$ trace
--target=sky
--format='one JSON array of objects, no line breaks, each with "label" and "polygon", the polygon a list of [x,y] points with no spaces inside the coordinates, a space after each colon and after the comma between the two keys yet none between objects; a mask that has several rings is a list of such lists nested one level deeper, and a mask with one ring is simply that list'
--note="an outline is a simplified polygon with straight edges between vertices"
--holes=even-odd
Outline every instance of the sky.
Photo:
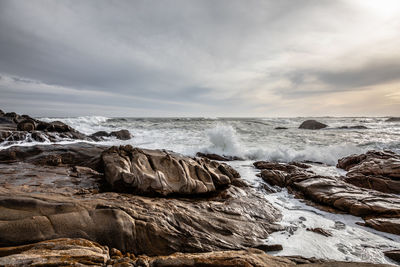
[{"label": "sky", "polygon": [[118,0],[52,1],[38,0],[0,0],[0,109],[38,116],[81,116],[92,115],[138,117],[189,116],[204,117],[378,116],[400,116],[400,1],[396,0],[239,0],[157,0]]}]

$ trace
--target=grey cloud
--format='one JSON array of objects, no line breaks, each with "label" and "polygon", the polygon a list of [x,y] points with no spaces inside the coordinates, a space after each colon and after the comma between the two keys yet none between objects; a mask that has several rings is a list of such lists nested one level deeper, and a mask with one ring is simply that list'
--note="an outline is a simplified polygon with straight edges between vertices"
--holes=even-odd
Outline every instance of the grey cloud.
[{"label": "grey cloud", "polygon": [[[58,1],[38,0],[29,1],[17,0],[2,0],[0,4],[0,73],[12,78],[16,85],[35,83],[39,86],[51,85],[75,89],[77,94],[64,94],[55,87],[53,92],[29,92],[17,90],[17,86],[0,87],[0,93],[4,102],[12,103],[29,101],[80,104],[79,112],[85,113],[85,105],[121,107],[118,116],[133,106],[143,110],[157,110],[161,116],[166,111],[181,115],[215,113],[223,115],[241,111],[248,112],[256,105],[243,96],[254,90],[252,76],[237,84],[230,82],[241,77],[223,75],[230,71],[234,73],[250,72],[255,77],[260,72],[272,71],[267,67],[255,68],[259,62],[271,62],[295,50],[312,52],[313,47],[303,47],[300,40],[303,35],[328,34],[332,31],[330,24],[324,22],[325,16],[335,20],[335,13],[345,17],[354,16],[352,7],[341,1],[315,0],[290,1],[223,0],[189,1],[184,0],[162,1],[107,1],[99,0],[77,1],[62,0]],[[353,71],[333,72],[328,69],[323,71],[304,68],[289,71],[282,65],[276,65],[271,76],[260,82],[270,83],[275,79],[288,79],[293,83],[291,88],[275,89],[277,95],[302,96],[323,91],[308,91],[300,87],[308,83],[303,77],[313,75],[322,83],[337,88],[355,87],[373,82],[380,83],[395,76],[399,68],[393,65],[392,71],[385,65],[380,66],[375,79],[370,75],[375,71],[373,66]],[[89,97],[81,92],[93,91],[93,95]],[[109,92],[108,97],[97,92]]]}]

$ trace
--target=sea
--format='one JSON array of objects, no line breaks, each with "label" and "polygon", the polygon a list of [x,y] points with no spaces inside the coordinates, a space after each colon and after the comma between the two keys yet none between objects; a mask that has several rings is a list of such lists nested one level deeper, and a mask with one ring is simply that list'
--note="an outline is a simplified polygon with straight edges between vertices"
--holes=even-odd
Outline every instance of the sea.
[{"label": "sea", "polygon": [[[227,162],[237,170],[246,181],[256,188],[262,188],[263,180],[255,175],[259,172],[252,165],[254,161],[265,160],[281,162],[302,161],[311,162],[312,170],[319,174],[335,176],[345,175],[345,171],[335,168],[337,160],[348,155],[363,153],[369,150],[390,150],[400,154],[400,122],[387,122],[385,117],[325,117],[311,118],[328,125],[326,129],[314,130],[299,129],[299,125],[308,118],[301,117],[291,118],[110,118],[99,116],[88,116],[69,118],[38,118],[45,121],[60,120],[86,135],[101,131],[113,131],[127,128],[133,136],[132,140],[123,141],[111,138],[99,143],[107,145],[129,144],[133,146],[143,148],[171,150],[189,156],[193,156],[199,152],[241,157],[243,160]],[[269,244],[282,244],[284,250],[270,254],[277,255],[294,255],[346,261],[361,261],[396,264],[384,256],[383,251],[396,249],[400,249],[400,236],[385,233],[355,224],[363,221],[361,218],[349,215],[329,213],[310,206],[295,198],[284,189],[277,189],[275,193],[265,192],[264,197],[282,212],[283,216],[281,223],[287,230],[274,233],[264,241]],[[305,229],[318,227],[331,231],[333,236],[326,237]],[[38,144],[29,139],[12,145],[33,145]],[[61,139],[59,143],[72,143],[78,141]],[[1,150],[11,145],[7,144],[0,147]],[[275,129],[281,126],[288,129]]]}]

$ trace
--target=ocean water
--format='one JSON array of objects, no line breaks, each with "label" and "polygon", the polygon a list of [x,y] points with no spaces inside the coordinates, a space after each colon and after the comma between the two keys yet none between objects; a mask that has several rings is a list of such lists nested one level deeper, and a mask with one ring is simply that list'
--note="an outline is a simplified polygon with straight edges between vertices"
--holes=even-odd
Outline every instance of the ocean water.
[{"label": "ocean water", "polygon": [[[170,150],[190,156],[194,156],[198,152],[214,153],[242,157],[242,161],[227,162],[241,173],[242,177],[255,187],[260,187],[264,182],[255,175],[259,172],[252,167],[252,163],[257,160],[271,160],[280,162],[301,161],[320,162],[313,164],[313,171],[325,175],[343,175],[345,171],[335,168],[338,159],[351,154],[362,153],[372,149],[382,150],[386,149],[400,153],[400,122],[385,122],[386,118],[370,118],[366,117],[342,118],[324,117],[315,119],[330,126],[320,130],[305,130],[297,128],[306,118],[109,118],[97,116],[73,118],[39,118],[46,121],[60,120],[86,134],[91,134],[99,130],[112,131],[123,129],[128,129],[134,137],[130,140],[124,141],[111,138],[101,143],[111,145],[130,144],[137,147]],[[265,197],[283,213],[282,225],[286,227],[286,231],[274,233],[264,242],[272,244],[283,244],[283,250],[273,254],[280,255],[292,255],[350,261],[362,261],[395,264],[383,255],[384,250],[400,249],[400,237],[357,225],[362,219],[354,216],[328,213],[309,206],[295,198],[284,189],[276,193],[265,193]],[[332,231],[333,237],[325,237],[305,229],[319,227]],[[338,129],[343,126],[359,126],[363,125],[368,129]],[[28,140],[15,145],[35,145]],[[77,142],[72,140],[64,140],[59,143]],[[286,127],[286,130],[276,130],[275,127]],[[10,146],[5,144],[0,149]]]}]

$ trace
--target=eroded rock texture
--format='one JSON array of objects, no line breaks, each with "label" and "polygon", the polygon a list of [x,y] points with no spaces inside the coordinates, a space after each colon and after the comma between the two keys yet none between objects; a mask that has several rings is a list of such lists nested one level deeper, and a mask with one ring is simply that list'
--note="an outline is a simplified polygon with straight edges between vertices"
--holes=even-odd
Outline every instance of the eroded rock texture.
[{"label": "eroded rock texture", "polygon": [[[125,150],[121,148],[107,148],[86,144],[38,146],[28,148],[16,147],[0,151],[0,169],[8,177],[0,182],[0,246],[14,246],[60,238],[84,238],[126,252],[151,255],[166,255],[176,252],[201,252],[225,250],[236,250],[259,246],[270,233],[282,229],[276,223],[280,218],[280,213],[254,189],[227,184],[213,194],[195,198],[172,198],[148,197],[104,191],[101,184],[105,182],[102,176],[102,164],[101,156],[106,154],[110,156],[116,151]],[[227,166],[205,160],[200,160],[168,155],[161,151],[146,151],[161,157],[155,165],[162,171],[171,164],[168,160],[164,162],[163,157],[182,160],[188,169],[200,168],[202,164],[222,177],[223,170],[235,172]],[[61,164],[55,166],[47,160],[50,156],[61,158]],[[224,179],[231,180],[226,173]]]},{"label": "eroded rock texture", "polygon": [[[380,264],[356,263],[327,261],[312,259],[306,259],[298,256],[282,257],[278,257],[269,255],[260,250],[254,249],[231,251],[220,251],[204,253],[176,253],[166,256],[159,256],[151,257],[142,255],[137,257],[133,254],[129,253],[124,254],[114,248],[109,248],[84,239],[71,239],[65,238],[46,241],[23,246],[14,247],[0,248],[0,256],[4,255],[0,260],[0,265],[5,266],[79,266],[146,267],[218,267],[222,266],[229,267],[292,267],[300,265],[306,267],[364,267],[368,266],[373,267],[388,267],[392,265]],[[386,252],[389,257],[396,258],[395,251]]]},{"label": "eroded rock texture", "polygon": [[317,175],[311,171],[290,164],[286,164],[270,162],[255,162],[255,167],[261,170],[260,176],[269,184],[287,188],[301,198],[311,200],[316,203],[343,211],[356,216],[360,216],[366,219],[366,225],[382,231],[398,234],[400,211],[400,199],[396,195],[384,193],[373,190],[364,189],[345,182],[345,178],[341,177],[332,177]]},{"label": "eroded rock texture", "polygon": [[377,151],[370,151],[366,153],[358,155],[353,155],[343,158],[338,161],[337,167],[347,170],[346,178],[346,182],[350,183],[357,186],[382,192],[400,194],[400,155],[394,153],[389,151],[385,151],[381,152]]},{"label": "eroded rock texture", "polygon": [[104,171],[106,179],[113,189],[119,191],[151,195],[152,194],[168,195],[172,194],[187,195],[195,195],[199,194],[212,193],[231,184],[233,180],[240,177],[238,173],[228,165],[202,158],[192,158],[186,157],[170,152],[159,150],[150,150],[135,148],[128,146],[113,147],[103,152],[102,157],[104,164]]},{"label": "eroded rock texture", "polygon": [[64,238],[62,239],[49,240],[22,246],[0,248],[0,266],[105,266],[108,260],[110,260],[108,248],[84,239],[72,239]]}]

